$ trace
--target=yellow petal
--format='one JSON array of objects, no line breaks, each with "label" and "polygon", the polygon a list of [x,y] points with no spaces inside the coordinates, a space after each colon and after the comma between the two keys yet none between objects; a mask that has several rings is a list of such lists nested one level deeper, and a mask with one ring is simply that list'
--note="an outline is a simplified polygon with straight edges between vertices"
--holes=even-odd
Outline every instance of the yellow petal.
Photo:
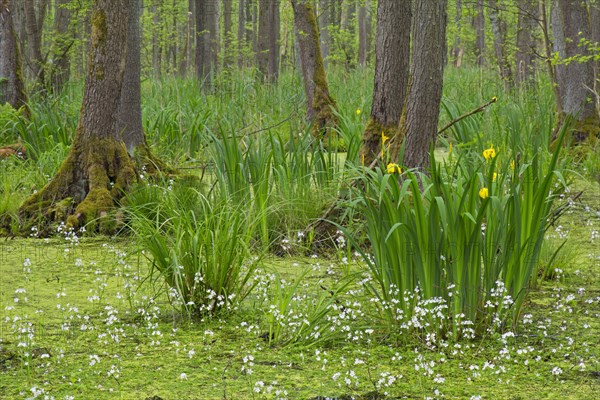
[{"label": "yellow petal", "polygon": [[480,189],[479,194],[480,198],[485,199],[489,197],[489,193],[488,188],[485,187]]}]

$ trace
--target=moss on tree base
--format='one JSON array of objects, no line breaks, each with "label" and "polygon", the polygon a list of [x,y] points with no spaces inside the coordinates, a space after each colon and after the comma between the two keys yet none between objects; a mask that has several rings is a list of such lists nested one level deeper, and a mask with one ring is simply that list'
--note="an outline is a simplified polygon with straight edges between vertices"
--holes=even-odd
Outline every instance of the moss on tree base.
[{"label": "moss on tree base", "polygon": [[[401,134],[398,125],[390,125],[386,126],[371,118],[366,126],[363,139],[360,156],[361,164],[365,166],[371,165],[374,161],[382,155],[382,149],[383,135],[386,137],[381,160],[382,165],[388,162],[395,162],[397,158],[401,142],[397,137]],[[393,142],[391,138],[396,138]]]},{"label": "moss on tree base", "polygon": [[119,200],[130,186],[137,180],[134,164],[122,142],[111,138],[90,138],[84,141],[76,141],[55,177],[43,189],[26,199],[19,211],[23,229],[27,230],[36,225],[40,234],[49,234],[54,226],[62,222],[69,228],[77,229],[85,226],[87,230],[103,233],[113,233],[117,227],[116,220],[112,214]]}]

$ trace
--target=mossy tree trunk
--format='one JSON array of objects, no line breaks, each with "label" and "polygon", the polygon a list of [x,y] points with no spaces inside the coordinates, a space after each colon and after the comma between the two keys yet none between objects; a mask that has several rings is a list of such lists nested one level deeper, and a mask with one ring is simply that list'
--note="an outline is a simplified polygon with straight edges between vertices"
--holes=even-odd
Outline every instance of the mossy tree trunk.
[{"label": "mossy tree trunk", "polygon": [[96,0],[93,5],[90,50],[81,111],[75,138],[67,158],[52,181],[25,201],[20,210],[21,217],[40,224],[45,229],[53,222],[66,221],[67,226],[77,228],[94,221],[100,231],[111,231],[114,227],[114,218],[106,216],[114,208],[117,201],[136,179],[134,165],[120,136],[117,121],[125,64],[125,56],[130,0]]},{"label": "mossy tree trunk", "polygon": [[[410,52],[411,1],[380,0],[378,6],[377,19],[374,92],[370,119],[364,132],[361,153],[361,162],[365,165],[370,165],[382,151],[382,134],[391,139],[399,134],[399,125],[407,93],[408,83]],[[397,139],[392,142],[396,144],[386,156],[390,158],[395,158],[397,146],[401,141]],[[389,146],[385,143],[383,151]]]},{"label": "mossy tree trunk", "polygon": [[321,52],[319,34],[315,12],[310,0],[292,0],[295,26],[300,56],[304,87],[307,101],[307,113],[308,121],[312,124],[315,137],[321,138],[329,132],[330,128],[338,124],[337,118],[334,113],[336,103],[329,93],[328,85]]},{"label": "mossy tree trunk", "polygon": [[19,47],[13,22],[13,8],[10,0],[0,0],[0,104],[7,103],[17,109],[23,107],[27,112],[27,97],[25,93]]},{"label": "mossy tree trunk", "polygon": [[406,134],[404,165],[410,168],[426,169],[429,165],[429,151],[436,138],[443,82],[443,75],[446,53],[446,34],[447,0],[423,0],[415,2],[414,20],[413,29],[411,82],[407,100],[406,117],[401,128]]}]

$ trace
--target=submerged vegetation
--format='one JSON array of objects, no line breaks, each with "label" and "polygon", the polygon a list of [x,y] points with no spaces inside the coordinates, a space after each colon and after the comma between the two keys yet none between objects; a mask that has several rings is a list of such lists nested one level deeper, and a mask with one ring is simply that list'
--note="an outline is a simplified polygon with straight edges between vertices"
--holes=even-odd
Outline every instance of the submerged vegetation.
[{"label": "submerged vegetation", "polygon": [[[303,95],[297,74],[284,73],[277,84],[266,86],[249,76],[231,74],[203,93],[193,81],[173,79],[144,83],[144,126],[152,150],[179,172],[157,179],[140,170],[138,186],[121,200],[122,209],[110,214],[117,234],[105,238],[53,225],[53,239],[42,239],[43,223],[23,233],[17,209],[27,195],[42,188],[60,167],[75,132],[77,113],[76,87],[48,103],[32,101],[29,121],[8,108],[0,108],[0,142],[25,144],[28,159],[0,159],[0,224],[7,239],[0,239],[0,397],[15,398],[325,398],[455,397],[460,398],[591,398],[599,389],[600,288],[598,279],[600,214],[599,163],[594,140],[571,149],[569,131],[553,136],[552,88],[542,82],[535,96],[503,91],[501,82],[490,75],[481,86],[482,71],[447,70],[440,126],[497,97],[483,112],[457,122],[440,136],[427,175],[405,168],[387,152],[387,135],[381,134],[382,164],[372,170],[361,164],[359,149],[372,89],[361,71],[332,73],[329,87],[337,100],[338,136],[315,142],[302,114]],[[464,96],[464,87],[478,86],[472,97]]]}]

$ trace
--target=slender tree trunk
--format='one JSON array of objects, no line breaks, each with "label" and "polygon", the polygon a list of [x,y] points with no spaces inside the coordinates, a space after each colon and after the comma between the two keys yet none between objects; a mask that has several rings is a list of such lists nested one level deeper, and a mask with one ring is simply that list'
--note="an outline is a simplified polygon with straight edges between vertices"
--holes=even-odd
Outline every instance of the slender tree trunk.
[{"label": "slender tree trunk", "polygon": [[71,12],[68,7],[70,0],[56,0],[56,4],[54,20],[54,29],[55,35],[52,53],[53,60],[52,65],[52,88],[55,93],[60,92],[63,86],[69,81],[70,75],[70,64],[69,51],[73,44],[74,40],[73,33],[70,27]]},{"label": "slender tree trunk", "polygon": [[476,62],[479,67],[483,67],[485,62],[485,50],[486,46],[485,41],[485,25],[484,4],[484,0],[477,0],[476,9],[477,13],[474,20],[474,25],[476,32],[476,44],[475,48]]},{"label": "slender tree trunk", "polygon": [[141,39],[140,24],[140,0],[130,0],[127,38],[126,57],[123,81],[121,89],[117,123],[117,130],[130,155],[133,156],[137,147],[141,145],[145,145],[145,139],[142,122],[141,97],[141,86],[140,82],[141,68],[140,43]]},{"label": "slender tree trunk", "polygon": [[[553,51],[560,59],[566,59],[566,39],[564,33],[565,32],[564,21],[560,8],[558,4],[558,0],[553,0],[551,11],[551,20],[553,40],[552,39]],[[560,107],[557,107],[561,110],[560,114],[564,113],[564,108],[566,81],[566,65],[559,63],[557,63],[554,68],[556,76],[557,91],[558,91],[560,99]]]},{"label": "slender tree trunk", "polygon": [[66,220],[66,226],[76,228],[89,223],[86,229],[112,233],[115,228],[115,218],[107,214],[115,208],[115,203],[136,179],[136,171],[117,130],[117,119],[125,61],[129,5],[130,0],[95,0],[90,21],[92,25],[90,55],[78,128],[69,154],[55,177],[44,188],[27,199],[19,211],[24,221],[38,222],[40,214],[45,228],[53,222]]},{"label": "slender tree trunk", "polygon": [[329,46],[330,39],[329,36],[329,27],[332,4],[332,0],[319,0],[319,15],[318,22],[320,34],[320,38],[321,52],[324,64],[324,68],[327,69],[328,64]]},{"label": "slender tree trunk", "polygon": [[[410,51],[411,1],[379,0],[377,14],[377,20],[374,91],[370,120],[364,132],[361,154],[361,162],[365,165],[370,165],[375,158],[381,153],[382,134],[390,138],[394,137],[399,134],[399,125],[405,104],[408,86]],[[398,143],[398,139],[393,140]]]},{"label": "slender tree trunk", "polygon": [[[591,41],[597,45],[595,46],[600,46],[600,0],[596,0],[591,2],[589,6],[590,22],[590,33]],[[596,107],[600,119],[600,59],[597,59],[594,63],[594,93],[596,101]]]},{"label": "slender tree trunk", "polygon": [[359,5],[358,12],[358,34],[359,38],[358,53],[358,65],[365,68],[367,59],[367,8],[366,4],[361,4],[363,5]]},{"label": "slender tree trunk", "polygon": [[217,73],[218,52],[219,38],[218,34],[219,6],[218,0],[196,0],[196,70],[198,79],[206,84],[211,85],[213,76]]},{"label": "slender tree trunk", "polygon": [[33,80],[37,83],[44,85],[44,79],[43,58],[41,52],[41,32],[38,28],[38,21],[36,15],[34,1],[32,0],[24,0],[25,14],[26,28],[29,47],[29,59],[30,63],[29,65],[32,72]]},{"label": "slender tree trunk", "polygon": [[251,30],[249,33],[249,38],[251,39],[250,43],[252,44],[252,49],[256,52],[258,45],[258,17],[259,19],[258,10],[258,0],[249,0],[250,2],[248,6],[249,10],[248,18],[250,19],[250,24]]},{"label": "slender tree trunk", "polygon": [[156,77],[161,77],[162,57],[162,49],[160,29],[161,21],[161,5],[163,0],[153,0],[152,7],[153,18],[152,19],[153,26],[152,31],[152,68]]},{"label": "slender tree trunk", "polygon": [[356,49],[354,43],[354,39],[356,36],[355,16],[356,12],[356,0],[345,0],[342,5],[343,10],[342,14],[341,27],[344,35],[340,35],[341,47],[344,54],[344,63],[346,71],[348,71],[355,66],[356,54]]},{"label": "slender tree trunk", "polygon": [[0,100],[0,105],[7,103],[17,109],[23,107],[27,115],[27,98],[25,93],[19,47],[13,23],[12,13],[11,0],[0,0]]},{"label": "slender tree trunk", "polygon": [[[584,140],[591,133],[598,133],[600,124],[599,117],[592,99],[592,89],[594,85],[594,73],[592,61],[586,62],[570,62],[564,65],[563,76],[558,81],[559,85],[563,85],[561,90],[563,111],[564,116],[573,116],[576,122],[573,128],[576,140]],[[558,47],[559,55],[566,58],[588,56],[589,52],[586,46],[580,46],[580,39],[590,39],[590,30],[587,10],[580,0],[558,0],[553,15],[553,29],[555,36],[555,43]]]},{"label": "slender tree trunk", "polygon": [[237,61],[239,70],[243,67],[244,55],[245,27],[246,19],[245,12],[246,4],[246,0],[239,0],[238,9],[238,27],[237,34],[238,56]]},{"label": "slender tree trunk", "polygon": [[453,63],[455,67],[459,68],[462,64],[462,59],[464,51],[462,44],[461,38],[462,32],[462,0],[456,0],[455,4],[456,6],[455,20],[456,30],[456,34],[454,40],[454,46],[452,52]]},{"label": "slender tree trunk", "polygon": [[538,7],[535,0],[519,0],[517,35],[516,67],[515,83],[519,86],[525,85],[528,86],[534,84],[534,57],[536,44],[533,35],[537,27],[538,13]]},{"label": "slender tree trunk", "polygon": [[223,56],[224,62],[224,68],[229,69],[233,68],[234,58],[234,50],[232,45],[234,37],[233,30],[232,18],[233,10],[233,0],[223,0],[223,18],[224,40]]},{"label": "slender tree trunk", "polygon": [[313,126],[314,135],[320,138],[327,133],[329,128],[337,125],[337,119],[333,111],[336,107],[335,100],[330,96],[320,48],[319,35],[315,12],[310,0],[291,0],[294,14],[294,18],[304,85],[307,102],[307,116],[309,121]]},{"label": "slender tree trunk", "polygon": [[279,18],[279,0],[261,0],[259,4],[259,26],[257,54],[258,68],[267,81],[273,82],[277,80],[279,67],[279,33],[280,29]]},{"label": "slender tree trunk", "polygon": [[559,86],[557,78],[557,72],[554,64],[552,61],[552,43],[547,15],[548,9],[546,0],[539,0],[539,7],[540,23],[542,31],[545,54],[545,62],[550,79],[553,92],[553,96],[555,101],[555,105],[557,109],[557,114],[562,114],[562,99],[559,90]]},{"label": "slender tree trunk", "polygon": [[422,0],[415,3],[413,31],[413,55],[411,71],[412,75],[411,84],[407,100],[406,121],[404,127],[406,134],[406,139],[404,163],[407,167],[423,169],[427,168],[429,164],[429,151],[437,135],[437,127],[443,83],[443,74],[446,52],[446,34],[447,0]]},{"label": "slender tree trunk", "polygon": [[508,59],[506,41],[506,23],[502,20],[499,12],[497,0],[488,0],[489,8],[489,13],[491,24],[494,41],[494,47],[500,76],[506,89],[510,89],[514,84],[510,63]]}]

